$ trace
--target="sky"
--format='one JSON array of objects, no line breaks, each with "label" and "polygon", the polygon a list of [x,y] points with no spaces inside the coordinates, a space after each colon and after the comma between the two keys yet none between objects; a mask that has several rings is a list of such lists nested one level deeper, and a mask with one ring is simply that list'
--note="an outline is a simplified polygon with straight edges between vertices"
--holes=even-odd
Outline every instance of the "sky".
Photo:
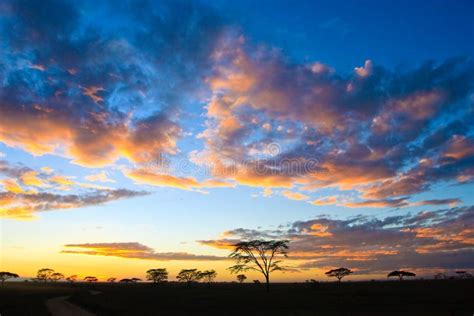
[{"label": "sky", "polygon": [[[148,268],[168,268],[171,280],[181,268],[216,269],[220,282],[236,279],[227,269],[233,263],[227,257],[236,242],[253,239],[290,239],[288,265],[296,271],[273,275],[276,281],[327,280],[324,271],[343,266],[355,271],[351,279],[384,278],[391,270],[408,269],[422,276],[474,269],[474,46],[474,3],[470,1],[188,1],[6,1],[0,2],[0,269],[33,278],[39,268],[51,268],[66,275],[144,278]],[[249,272],[252,280],[261,277]]]}]

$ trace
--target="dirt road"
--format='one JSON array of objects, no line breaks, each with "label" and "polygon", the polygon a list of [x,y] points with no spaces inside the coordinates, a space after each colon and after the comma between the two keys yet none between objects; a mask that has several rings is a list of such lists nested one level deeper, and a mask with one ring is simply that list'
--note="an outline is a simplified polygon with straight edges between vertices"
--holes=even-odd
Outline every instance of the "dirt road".
[{"label": "dirt road", "polygon": [[69,296],[62,296],[60,297],[53,298],[46,301],[46,305],[50,312],[52,316],[94,316],[96,315],[85,310],[80,307],[69,302],[67,300]]}]

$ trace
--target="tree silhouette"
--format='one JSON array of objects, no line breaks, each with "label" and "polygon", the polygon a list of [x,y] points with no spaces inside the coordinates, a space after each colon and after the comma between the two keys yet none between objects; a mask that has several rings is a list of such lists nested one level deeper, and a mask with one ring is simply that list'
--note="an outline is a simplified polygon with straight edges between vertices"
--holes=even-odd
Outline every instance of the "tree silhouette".
[{"label": "tree silhouette", "polygon": [[90,283],[95,282],[99,281],[98,280],[98,278],[93,276],[88,276],[84,278],[85,281]]},{"label": "tree silhouette", "polygon": [[0,280],[3,286],[4,281],[12,278],[19,278],[19,275],[14,273],[3,271],[1,272],[0,273]]},{"label": "tree silhouette", "polygon": [[131,278],[130,280],[134,283],[139,282],[137,281],[141,281],[141,279],[139,278]]},{"label": "tree silhouette", "polygon": [[232,273],[237,273],[252,270],[262,273],[264,275],[266,283],[266,290],[269,291],[270,287],[270,273],[278,270],[282,271],[286,269],[280,265],[281,260],[275,260],[276,257],[287,257],[288,240],[271,240],[267,241],[263,240],[251,240],[253,241],[240,242],[234,245],[234,251],[228,256],[236,261],[236,264],[228,269]]},{"label": "tree silhouette", "polygon": [[107,282],[112,283],[113,283],[117,280],[116,279],[115,277],[110,277],[112,278],[108,278],[107,281]]},{"label": "tree silhouette", "polygon": [[54,273],[54,269],[44,268],[39,270],[38,269],[37,276],[37,280],[42,281],[45,283],[49,280],[50,280],[53,273]]},{"label": "tree silhouette", "polygon": [[133,281],[132,280],[128,278],[123,278],[125,279],[122,279],[118,282],[123,283],[133,283]]},{"label": "tree silhouette", "polygon": [[179,282],[187,282],[188,286],[189,286],[194,282],[198,282],[201,278],[202,276],[200,271],[196,269],[182,269],[178,274],[176,277],[177,278]]},{"label": "tree silhouette", "polygon": [[67,276],[66,280],[71,283],[77,282],[76,281],[78,277],[77,275],[72,275],[68,277]]},{"label": "tree silhouette", "polygon": [[402,281],[403,279],[403,277],[415,277],[416,275],[417,274],[408,271],[404,271],[400,270],[401,271],[396,270],[391,272],[386,276],[389,277],[399,277],[399,280]]},{"label": "tree silhouette", "polygon": [[56,282],[59,280],[63,279],[64,277],[64,275],[63,274],[58,272],[53,272],[55,273],[52,273],[50,277],[51,281]]},{"label": "tree silhouette", "polygon": [[473,276],[466,271],[455,271],[455,272],[459,277],[459,278],[463,279],[467,278],[471,278]]},{"label": "tree silhouette", "polygon": [[343,267],[339,268],[330,270],[325,273],[328,277],[336,277],[340,283],[341,282],[342,278],[353,273],[353,271],[347,268],[344,268]]},{"label": "tree silhouette", "polygon": [[447,277],[446,273],[440,272],[441,273],[437,273],[434,277],[436,280],[443,279],[447,279]]},{"label": "tree silhouette", "polygon": [[206,270],[200,273],[200,278],[205,280],[206,282],[210,284],[217,276],[217,272],[214,270]]},{"label": "tree silhouette", "polygon": [[152,281],[154,282],[152,283],[159,283],[166,282],[168,279],[168,273],[166,268],[159,268],[155,269],[151,269],[147,271],[147,280]]},{"label": "tree silhouette", "polygon": [[242,283],[247,279],[246,275],[242,274],[238,274],[240,275],[237,275],[237,280],[240,282],[238,283]]}]

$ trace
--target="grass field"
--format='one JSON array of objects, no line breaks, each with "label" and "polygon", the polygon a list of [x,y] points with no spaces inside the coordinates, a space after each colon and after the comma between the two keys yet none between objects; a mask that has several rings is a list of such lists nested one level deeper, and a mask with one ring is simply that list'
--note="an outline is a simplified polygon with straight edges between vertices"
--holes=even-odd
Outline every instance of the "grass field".
[{"label": "grass field", "polygon": [[[438,281],[367,282],[322,283],[318,285],[306,284],[273,284],[271,292],[267,294],[262,285],[249,284],[217,283],[209,286],[205,284],[196,284],[189,288],[185,285],[173,283],[158,285],[145,283],[131,284],[78,284],[72,287],[62,285],[14,284],[5,284],[0,291],[0,311],[2,316],[15,315],[48,315],[42,302],[49,297],[71,295],[70,301],[98,315],[322,315],[467,315],[472,316],[474,312],[474,280],[444,280]],[[89,290],[101,291],[96,295],[90,295]]]}]

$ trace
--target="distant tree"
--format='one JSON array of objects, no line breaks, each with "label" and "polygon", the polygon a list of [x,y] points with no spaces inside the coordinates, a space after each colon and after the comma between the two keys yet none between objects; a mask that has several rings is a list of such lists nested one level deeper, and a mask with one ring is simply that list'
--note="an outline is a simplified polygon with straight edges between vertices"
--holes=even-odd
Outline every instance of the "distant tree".
[{"label": "distant tree", "polygon": [[342,278],[353,273],[353,271],[347,268],[344,268],[343,267],[339,268],[330,270],[325,273],[328,277],[336,277],[340,283],[341,282]]},{"label": "distant tree", "polygon": [[0,273],[0,280],[2,284],[2,286],[4,282],[9,279],[15,278],[19,278],[19,275],[14,273],[3,271],[1,272]]},{"label": "distant tree", "polygon": [[237,275],[237,280],[240,282],[238,283],[242,283],[247,279],[246,275],[242,274],[238,274],[240,275]]},{"label": "distant tree", "polygon": [[128,278],[123,278],[125,279],[122,279],[118,282],[123,283],[133,283],[133,281],[132,280]]},{"label": "distant tree", "polygon": [[72,275],[68,277],[67,276],[66,281],[67,281],[71,283],[73,283],[77,281],[78,276],[76,275]]},{"label": "distant tree", "polygon": [[195,269],[182,269],[178,274],[176,277],[177,278],[179,282],[185,282],[190,286],[193,282],[197,282],[202,278],[201,273],[199,270]]},{"label": "distant tree", "polygon": [[113,283],[117,280],[116,279],[115,277],[110,277],[112,278],[108,278],[107,281],[107,282],[112,283]]},{"label": "distant tree", "polygon": [[50,278],[52,282],[56,282],[64,278],[64,274],[57,272],[55,272],[51,274]]},{"label": "distant tree", "polygon": [[281,260],[274,260],[278,257],[287,257],[288,240],[271,240],[267,241],[263,240],[254,240],[250,241],[240,242],[234,245],[234,250],[229,256],[230,258],[235,260],[236,264],[227,269],[232,273],[244,272],[250,270],[254,270],[261,273],[265,277],[267,293],[270,289],[270,276],[271,272],[280,270],[281,271],[287,270],[281,265]]},{"label": "distant tree", "polygon": [[200,273],[200,278],[205,280],[209,284],[213,282],[213,281],[217,276],[217,272],[214,270],[206,270]]},{"label": "distant tree", "polygon": [[466,271],[455,271],[455,272],[459,277],[459,278],[463,279],[470,278],[473,276]]},{"label": "distant tree", "polygon": [[445,273],[439,272],[441,273],[437,273],[434,277],[434,279],[438,280],[441,279],[447,279],[447,277],[446,273]]},{"label": "distant tree", "polygon": [[139,282],[137,281],[141,281],[141,279],[139,278],[134,278],[136,277],[129,279],[134,283]]},{"label": "distant tree", "polygon": [[84,278],[85,281],[90,283],[97,282],[98,280],[98,278],[93,276],[88,276]]},{"label": "distant tree", "polygon": [[53,273],[54,273],[54,269],[44,268],[39,270],[38,270],[37,274],[37,278],[36,279],[45,283],[49,280],[50,280]]},{"label": "distant tree", "polygon": [[253,280],[254,284],[259,284],[262,283],[258,280]]},{"label": "distant tree", "polygon": [[400,270],[401,271],[396,270],[391,272],[386,276],[389,277],[399,277],[399,280],[402,281],[404,277],[415,277],[416,275],[417,274],[408,271],[404,271]]},{"label": "distant tree", "polygon": [[154,282],[152,283],[159,283],[166,282],[168,279],[168,272],[166,268],[158,268],[154,269],[151,269],[147,271],[147,280],[152,281]]}]

